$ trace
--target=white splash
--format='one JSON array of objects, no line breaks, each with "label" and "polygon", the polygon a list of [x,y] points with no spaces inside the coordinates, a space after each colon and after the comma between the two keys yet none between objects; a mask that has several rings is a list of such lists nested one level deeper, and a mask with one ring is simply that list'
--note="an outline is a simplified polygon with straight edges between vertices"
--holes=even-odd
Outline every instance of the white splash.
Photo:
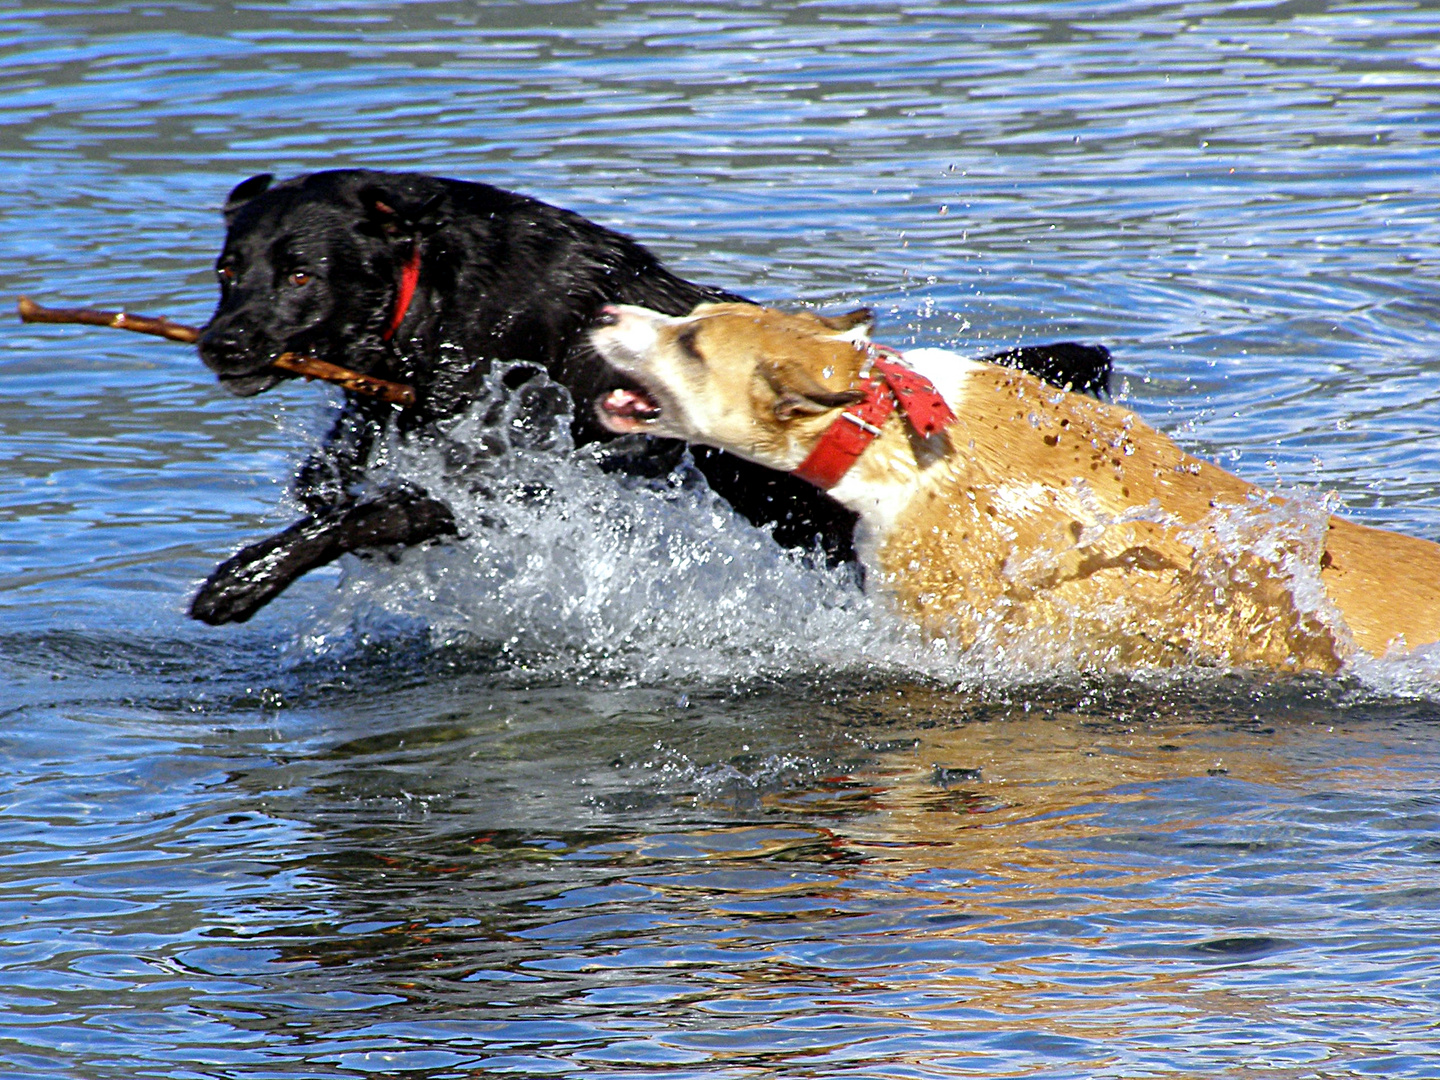
[{"label": "white splash", "polygon": [[312,654],[346,646],[356,629],[388,625],[411,632],[419,622],[435,646],[469,645],[502,655],[527,669],[648,681],[679,676],[726,681],[820,672],[833,668],[939,673],[934,658],[945,653],[895,621],[861,590],[852,567],[826,568],[821,560],[786,551],[715,496],[688,460],[669,475],[650,481],[601,468],[606,448],[571,446],[568,412],[547,415],[537,431],[533,417],[523,415],[537,394],[564,394],[540,375],[515,392],[503,392],[503,370],[492,377],[482,400],[448,430],[449,444],[418,449],[393,445],[386,450],[388,476],[409,478],[450,502],[465,539],[406,552],[397,565],[385,559],[347,559],[338,601],[313,613],[302,644]]},{"label": "white splash", "polygon": [[[783,549],[712,493],[688,458],[671,474],[651,481],[601,467],[615,446],[574,448],[569,437],[569,400],[563,389],[538,373],[516,391],[504,390],[502,368],[471,411],[450,425],[443,445],[387,447],[377,483],[404,477],[441,496],[454,508],[464,539],[405,552],[399,560],[347,558],[337,599],[314,610],[298,644],[308,656],[348,651],[359,637],[424,634],[434,647],[473,647],[534,678],[590,678],[642,683],[680,679],[725,683],[835,675],[921,678],[962,685],[1052,682],[1072,673],[1110,666],[1082,643],[1043,639],[1004,647],[982,641],[966,653],[943,641],[928,641],[889,614],[883,601],[865,594],[852,567],[826,568],[821,559]],[[1216,565],[1246,552],[1280,568],[1296,597],[1297,609],[1335,623],[1311,555],[1330,508],[1304,492],[1287,500],[1237,510],[1212,533]],[[1440,687],[1439,650],[1350,664],[1348,672],[1384,692],[1432,694]]]}]

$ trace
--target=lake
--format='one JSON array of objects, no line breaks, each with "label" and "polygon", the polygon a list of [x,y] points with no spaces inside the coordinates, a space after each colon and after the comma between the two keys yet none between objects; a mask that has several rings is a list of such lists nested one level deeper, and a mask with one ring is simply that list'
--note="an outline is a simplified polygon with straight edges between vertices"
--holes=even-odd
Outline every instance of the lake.
[{"label": "lake", "polygon": [[[334,389],[296,382],[254,399],[228,397],[189,347],[112,331],[8,324],[0,345],[0,1075],[34,1077],[1037,1077],[1440,1078],[1440,651],[1355,663],[1333,679],[1205,669],[1096,675],[1049,656],[968,655],[915,640],[841,570],[818,569],[736,517],[688,470],[649,484],[615,477],[583,449],[514,447],[496,463],[467,541],[400,559],[351,559],[308,577],[246,626],[210,629],[184,617],[190,594],[218,560],[297,516],[286,483],[340,398]],[[1063,338],[1105,343],[1116,356],[1116,396],[1194,453],[1305,502],[1332,498],[1353,519],[1440,540],[1440,15],[1427,3],[1259,3],[489,2],[16,0],[0,8],[0,204],[4,297],[135,309],[200,325],[210,316],[225,194],[245,176],[357,165],[426,171],[525,191],[639,238],[683,276],[777,304],[876,309],[878,341],[982,352]],[[393,468],[425,475],[426,453],[396,448]]]}]

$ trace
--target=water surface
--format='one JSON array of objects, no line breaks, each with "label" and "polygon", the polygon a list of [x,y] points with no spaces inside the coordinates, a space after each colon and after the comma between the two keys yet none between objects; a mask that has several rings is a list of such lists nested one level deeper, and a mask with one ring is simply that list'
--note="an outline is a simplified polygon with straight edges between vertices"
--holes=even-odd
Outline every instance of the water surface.
[{"label": "water surface", "polygon": [[[1440,658],[1363,664],[1330,681],[1207,671],[1105,678],[929,649],[887,622],[850,579],[786,556],[683,473],[655,485],[624,484],[561,444],[505,458],[491,528],[446,551],[346,564],[312,576],[246,626],[210,630],[184,619],[187,597],[217,560],[295,515],[284,488],[335,398],[310,384],[243,401],[224,396],[189,348],[97,330],[8,325],[0,343],[0,1072],[15,1076],[1440,1077],[1435,941],[1440,931]],[[1354,518],[1440,540],[1440,156],[1440,20],[1426,4],[456,3],[20,3],[0,9],[0,219],[4,293],[207,319],[224,194],[246,175],[354,165],[418,169],[528,191],[638,237],[685,276],[770,301],[876,308],[880,340],[982,350],[1062,337],[1104,342],[1116,353],[1122,399],[1187,446],[1259,483],[1338,498]],[[546,507],[522,497],[532,475],[554,486]]]}]

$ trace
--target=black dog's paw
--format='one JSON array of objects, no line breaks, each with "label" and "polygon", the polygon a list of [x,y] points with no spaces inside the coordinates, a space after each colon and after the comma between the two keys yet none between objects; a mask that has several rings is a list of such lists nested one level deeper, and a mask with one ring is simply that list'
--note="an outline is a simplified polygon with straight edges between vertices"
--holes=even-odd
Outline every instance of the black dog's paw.
[{"label": "black dog's paw", "polygon": [[567,426],[572,412],[572,402],[569,393],[558,384],[544,380],[534,380],[517,390],[510,421],[510,439],[513,446],[540,450],[553,448],[562,426]]},{"label": "black dog's paw", "polygon": [[449,506],[408,485],[384,491],[375,498],[336,508],[324,514],[302,519],[278,534],[248,546],[217,567],[192,599],[189,616],[211,625],[245,622],[304,573],[335,560],[343,554],[364,549],[406,546],[441,537],[458,535],[458,528]]},{"label": "black dog's paw", "polygon": [[544,368],[534,364],[516,363],[507,369],[500,381],[502,391],[484,414],[483,423],[491,428],[498,428],[502,433],[494,441],[498,446],[524,450],[544,450],[554,447],[561,428],[568,427],[573,410],[573,402],[568,389],[552,380]]},{"label": "black dog's paw", "polygon": [[334,523],[324,518],[307,517],[278,534],[247,546],[217,567],[193,598],[189,611],[191,617],[210,625],[245,622],[307,571],[332,561],[341,553],[335,542]]},{"label": "black dog's paw", "polygon": [[188,612],[190,617],[212,626],[245,622],[272,600],[293,580],[294,576],[283,579],[268,577],[262,572],[255,573],[242,559],[237,563],[230,561],[218,567],[193,598]]}]

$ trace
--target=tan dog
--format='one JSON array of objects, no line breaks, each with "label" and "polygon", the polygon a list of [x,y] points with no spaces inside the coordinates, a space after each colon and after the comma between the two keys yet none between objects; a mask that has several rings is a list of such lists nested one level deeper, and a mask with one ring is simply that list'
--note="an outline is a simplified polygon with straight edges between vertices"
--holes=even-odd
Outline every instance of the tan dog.
[{"label": "tan dog", "polygon": [[[1440,641],[1440,545],[1300,509],[1184,451],[1127,410],[1047,386],[1030,375],[931,349],[913,350],[903,360],[940,391],[944,425],[913,416],[924,391],[892,391],[876,374],[866,311],[834,319],[737,304],[706,304],[680,319],[633,307],[609,307],[592,343],[609,362],[637,384],[597,401],[598,416],[612,430],[674,437],[715,446],[779,471],[800,471],[861,517],[856,543],[868,575],[931,634],[1007,647],[1060,641],[1082,664],[1103,666],[1197,661],[1331,671],[1358,649],[1374,655]],[[820,446],[847,440],[865,443],[853,457],[817,470]],[[863,418],[887,392],[895,410],[872,426]]]}]

